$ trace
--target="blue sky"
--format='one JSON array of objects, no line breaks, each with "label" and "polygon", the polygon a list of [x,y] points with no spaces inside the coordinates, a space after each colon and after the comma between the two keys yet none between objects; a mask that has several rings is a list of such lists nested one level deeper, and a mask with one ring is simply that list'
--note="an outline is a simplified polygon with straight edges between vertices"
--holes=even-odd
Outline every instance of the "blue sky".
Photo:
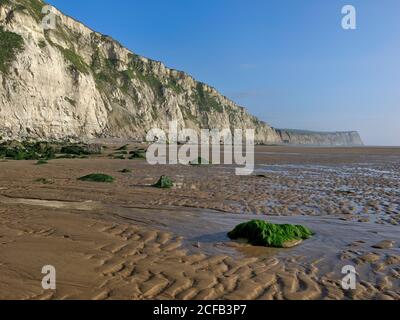
[{"label": "blue sky", "polygon": [[[358,130],[367,145],[400,145],[400,0],[394,0],[208,0],[117,0],[48,0],[51,4],[95,30],[111,36],[136,53],[163,62],[169,67],[185,71],[201,81],[208,83],[274,127],[304,129],[324,131]],[[348,3],[356,7],[357,13],[357,30],[342,30],[341,25],[341,8]]]}]

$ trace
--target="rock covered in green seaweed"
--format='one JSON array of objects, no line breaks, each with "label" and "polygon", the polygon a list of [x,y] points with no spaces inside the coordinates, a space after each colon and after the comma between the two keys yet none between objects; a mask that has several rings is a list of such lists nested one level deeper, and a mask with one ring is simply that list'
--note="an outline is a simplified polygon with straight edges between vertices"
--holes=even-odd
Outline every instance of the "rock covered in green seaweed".
[{"label": "rock covered in green seaweed", "polygon": [[168,177],[164,175],[162,176],[161,176],[157,183],[153,185],[153,187],[162,188],[169,188],[173,187],[174,184],[172,180]]},{"label": "rock covered in green seaweed", "polygon": [[93,173],[95,174],[91,174],[78,178],[78,180],[82,181],[97,182],[110,183],[114,182],[115,179],[111,176],[105,174],[97,173]]},{"label": "rock covered in green seaweed", "polygon": [[247,239],[250,244],[258,246],[285,248],[296,246],[304,240],[310,238],[314,233],[309,229],[300,225],[280,224],[282,225],[268,223],[262,220],[253,220],[242,224],[235,227],[235,229],[228,233],[229,238],[234,239]]},{"label": "rock covered in green seaweed", "polygon": [[129,153],[130,154],[130,158],[128,159],[146,159],[146,151],[147,150],[139,148],[141,149],[138,149],[134,150]]}]

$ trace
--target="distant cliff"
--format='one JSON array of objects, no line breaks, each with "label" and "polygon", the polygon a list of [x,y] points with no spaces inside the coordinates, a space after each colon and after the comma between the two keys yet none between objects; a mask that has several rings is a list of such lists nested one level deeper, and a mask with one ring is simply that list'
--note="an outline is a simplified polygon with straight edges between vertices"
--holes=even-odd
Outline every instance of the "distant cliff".
[{"label": "distant cliff", "polygon": [[276,131],[279,135],[281,139],[284,144],[297,145],[304,145],[327,146],[362,146],[363,142],[358,132],[353,131],[347,132],[318,132],[301,130],[285,129],[276,129]]}]

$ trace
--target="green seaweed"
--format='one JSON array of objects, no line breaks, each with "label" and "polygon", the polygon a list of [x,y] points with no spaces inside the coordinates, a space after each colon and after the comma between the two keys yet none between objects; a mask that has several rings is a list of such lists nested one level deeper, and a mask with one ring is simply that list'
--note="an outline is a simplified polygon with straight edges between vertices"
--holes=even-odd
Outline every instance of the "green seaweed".
[{"label": "green seaweed", "polygon": [[51,159],[55,158],[56,147],[48,143],[40,142],[35,143],[27,142],[21,143],[12,141],[10,142],[6,142],[0,145],[0,157],[5,158],[16,160],[30,160]]},{"label": "green seaweed", "polygon": [[58,156],[57,155],[56,159],[75,159],[80,158],[76,155],[66,154]]},{"label": "green seaweed", "polygon": [[161,188],[166,189],[164,188],[169,188],[173,187],[174,184],[172,180],[168,177],[164,175],[162,176],[161,176],[157,183],[152,186],[154,187]]},{"label": "green seaweed", "polygon": [[97,173],[93,173],[95,174],[91,174],[78,178],[78,180],[83,181],[95,182],[110,183],[114,182],[115,179],[111,176],[105,174]]},{"label": "green seaweed", "polygon": [[42,165],[47,164],[49,163],[45,160],[38,160],[36,163],[36,165]]},{"label": "green seaweed", "polygon": [[37,179],[34,181],[40,183],[45,184],[54,184],[54,181],[44,178],[40,178],[38,179]]},{"label": "green seaweed", "polygon": [[190,165],[194,166],[203,165],[209,165],[210,163],[210,162],[203,158],[199,157],[197,159],[190,162]]},{"label": "green seaweed", "polygon": [[87,155],[88,153],[82,146],[76,145],[68,145],[62,147],[60,152],[63,154],[76,155]]},{"label": "green seaweed", "polygon": [[124,151],[128,150],[128,148],[129,144],[125,144],[127,145],[124,145],[117,149],[117,151]]},{"label": "green seaweed", "polygon": [[146,150],[139,149],[141,150],[136,150],[132,151],[129,153],[130,155],[129,159],[146,159]]},{"label": "green seaweed", "polygon": [[243,238],[248,240],[250,244],[257,246],[276,247],[280,248],[288,246],[286,244],[295,241],[309,239],[314,233],[306,227],[300,225],[280,224],[282,225],[272,224],[262,220],[253,220],[236,226],[232,231],[228,233],[229,238],[234,239],[238,239]]}]

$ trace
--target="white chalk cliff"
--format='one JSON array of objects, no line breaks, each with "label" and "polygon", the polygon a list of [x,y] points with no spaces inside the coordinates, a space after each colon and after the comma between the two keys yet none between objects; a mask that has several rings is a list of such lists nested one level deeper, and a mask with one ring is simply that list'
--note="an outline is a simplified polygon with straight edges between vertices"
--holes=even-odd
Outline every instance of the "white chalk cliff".
[{"label": "white chalk cliff", "polygon": [[254,128],[256,132],[256,141],[262,143],[283,143],[282,136],[270,126],[251,115],[247,111],[219,93],[213,88],[197,81],[185,73],[167,68],[162,63],[142,57],[125,48],[116,41],[92,30],[55,9],[57,16],[56,30],[44,30],[41,21],[43,17],[41,10],[45,3],[40,0],[0,0],[0,137],[7,139],[57,139],[123,138],[143,140],[148,130],[155,127],[167,129],[169,121],[177,119],[179,127],[224,129],[229,128]]}]

